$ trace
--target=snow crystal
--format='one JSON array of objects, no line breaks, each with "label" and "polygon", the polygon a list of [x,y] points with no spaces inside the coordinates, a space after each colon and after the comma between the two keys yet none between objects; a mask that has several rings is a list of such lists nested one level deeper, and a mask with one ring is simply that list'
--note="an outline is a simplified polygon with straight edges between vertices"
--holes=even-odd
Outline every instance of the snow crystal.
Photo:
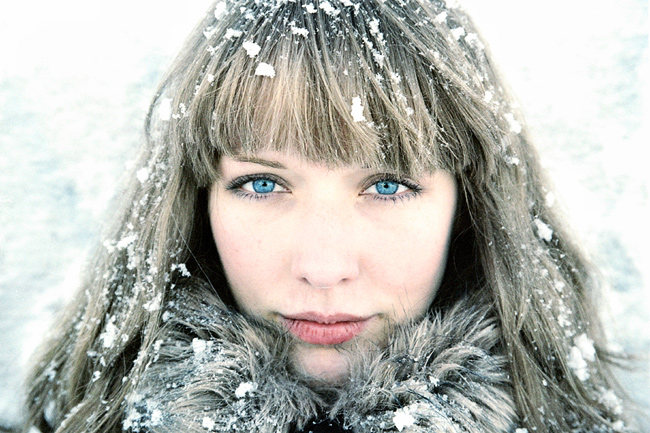
[{"label": "snow crystal", "polygon": [[271,78],[275,77],[275,70],[273,66],[269,64],[262,62],[260,63],[259,63],[255,71],[255,75],[260,76],[266,76]]},{"label": "snow crystal", "polygon": [[520,160],[517,156],[511,155],[505,155],[504,160],[505,158],[506,163],[512,165],[519,165],[520,161]]},{"label": "snow crystal", "polygon": [[211,83],[214,82],[215,78],[216,77],[212,74],[208,74],[207,77],[207,81]]},{"label": "snow crystal", "polygon": [[317,13],[317,9],[315,8],[313,4],[309,3],[310,4],[303,5],[303,6],[306,10],[308,13],[313,14]]},{"label": "snow crystal", "polygon": [[521,132],[522,128],[521,124],[517,121],[512,113],[506,113],[504,116],[510,126],[510,131],[516,134],[518,134]]},{"label": "snow crystal", "polygon": [[588,379],[590,375],[589,373],[587,364],[584,358],[582,353],[578,347],[573,346],[570,351],[568,360],[567,361],[568,366],[572,369],[574,373],[579,380],[584,381]]},{"label": "snow crystal", "polygon": [[456,40],[458,40],[466,34],[465,29],[462,27],[458,27],[451,30],[452,34]]},{"label": "snow crystal", "polygon": [[309,32],[306,28],[291,27],[292,34],[302,36],[306,38],[308,36]]},{"label": "snow crystal", "polygon": [[548,192],[545,197],[545,203],[547,207],[552,207],[554,204],[556,200],[556,197],[554,193],[552,192]]},{"label": "snow crystal", "polygon": [[158,113],[159,119],[163,121],[167,121],[170,120],[172,112],[172,103],[171,98],[163,98],[160,102],[160,104],[158,108]]},{"label": "snow crystal", "polygon": [[104,348],[108,348],[112,347],[115,342],[117,335],[118,330],[114,323],[114,315],[111,321],[108,322],[103,333],[99,336],[100,340],[102,340]]},{"label": "snow crystal", "polygon": [[202,423],[202,427],[203,427],[208,430],[213,430],[215,426],[215,421],[207,416],[203,418]]},{"label": "snow crystal", "polygon": [[180,272],[183,277],[190,277],[191,275],[186,266],[184,263],[174,264],[170,267],[172,272],[176,270]]},{"label": "snow crystal", "polygon": [[94,371],[93,375],[92,376],[92,382],[96,382],[101,376],[101,372],[99,371]]},{"label": "snow crystal", "polygon": [[162,295],[160,292],[155,298],[149,301],[143,305],[143,308],[147,311],[152,312],[157,311],[161,308],[162,300]]},{"label": "snow crystal", "polygon": [[408,413],[407,409],[403,408],[405,409],[400,409],[396,410],[393,419],[394,424],[398,431],[402,431],[406,427],[412,426],[415,422],[415,418]]},{"label": "snow crystal", "polygon": [[331,16],[335,16],[339,14],[341,12],[340,11],[333,7],[329,1],[324,1],[320,3],[319,7],[327,14]]},{"label": "snow crystal", "polygon": [[583,333],[574,339],[575,348],[576,347],[579,349],[583,357],[588,361],[594,362],[596,358],[596,352],[592,340],[590,339]]},{"label": "snow crystal", "polygon": [[539,219],[535,219],[533,222],[535,225],[537,230],[537,234],[539,238],[548,242],[552,241],[553,231],[549,226]]},{"label": "snow crystal", "polygon": [[202,339],[194,338],[192,341],[192,348],[195,354],[199,355],[203,355],[205,352],[207,348],[207,341]]},{"label": "snow crystal", "polygon": [[363,107],[361,103],[361,98],[357,96],[352,99],[351,115],[352,115],[354,123],[355,122],[360,122],[366,120],[366,119],[363,114]]},{"label": "snow crystal", "polygon": [[493,94],[491,91],[487,91],[485,92],[484,101],[487,103],[491,102],[493,98],[494,95]]},{"label": "snow crystal", "polygon": [[528,430],[525,428],[517,428],[515,431],[515,433],[528,433]]},{"label": "snow crystal", "polygon": [[260,52],[261,48],[259,45],[253,42],[245,42],[241,45],[246,51],[249,57],[254,58]]},{"label": "snow crystal", "polygon": [[148,167],[144,167],[137,171],[136,176],[142,185],[146,182],[150,175],[150,171]]},{"label": "snow crystal", "polygon": [[211,27],[206,29],[203,31],[204,36],[206,39],[210,39],[216,32],[217,29],[215,27]]},{"label": "snow crystal", "polygon": [[614,431],[620,432],[625,431],[625,425],[623,421],[622,420],[618,420],[612,424],[612,429],[613,427]]},{"label": "snow crystal", "polygon": [[225,1],[221,1],[215,5],[214,14],[215,18],[219,19],[226,13],[227,7]]},{"label": "snow crystal", "polygon": [[225,38],[229,40],[233,38],[237,38],[242,36],[243,32],[239,30],[235,30],[235,29],[230,28],[226,30]]},{"label": "snow crystal", "polygon": [[162,421],[162,411],[159,409],[153,409],[150,415],[151,423],[153,426],[160,425]]},{"label": "snow crystal", "polygon": [[256,390],[258,385],[256,383],[250,382],[242,382],[237,388],[235,391],[235,396],[240,399],[245,397],[247,394],[251,394],[252,393]]},{"label": "snow crystal", "polygon": [[447,12],[442,12],[435,17],[435,22],[440,24],[444,24],[446,21],[448,16]]},{"label": "snow crystal", "polygon": [[609,389],[604,391],[599,398],[599,401],[609,408],[613,413],[617,415],[621,415],[623,411],[622,402],[618,396],[617,396],[613,390]]}]

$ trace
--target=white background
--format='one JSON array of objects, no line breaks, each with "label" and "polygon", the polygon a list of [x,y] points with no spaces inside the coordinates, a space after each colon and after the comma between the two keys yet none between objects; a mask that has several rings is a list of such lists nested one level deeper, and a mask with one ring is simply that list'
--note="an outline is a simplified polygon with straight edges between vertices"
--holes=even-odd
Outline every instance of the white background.
[{"label": "white background", "polygon": [[[23,2],[0,0],[0,426],[14,422],[19,418],[20,384],[30,353],[52,323],[52,315],[73,292],[87,253],[98,239],[103,218],[125,166],[141,142],[144,115],[161,75],[210,1],[204,0],[165,2],[150,0],[72,0]],[[648,31],[648,0],[544,0],[465,0],[462,4],[473,15],[519,100],[537,140],[543,160],[558,190],[559,203],[611,287],[602,305],[613,342],[626,350],[648,354],[650,347],[650,179]],[[621,376],[636,399],[650,405],[650,376],[647,365],[641,365],[641,374]]]}]

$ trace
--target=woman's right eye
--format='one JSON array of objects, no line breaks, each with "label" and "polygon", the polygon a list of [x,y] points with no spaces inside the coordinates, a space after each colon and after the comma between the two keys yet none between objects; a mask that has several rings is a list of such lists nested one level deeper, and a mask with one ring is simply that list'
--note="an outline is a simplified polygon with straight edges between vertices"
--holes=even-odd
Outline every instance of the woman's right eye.
[{"label": "woman's right eye", "polygon": [[237,195],[247,198],[252,198],[256,199],[261,198],[266,198],[271,196],[275,193],[284,193],[290,191],[285,187],[276,179],[266,176],[261,176],[243,176],[234,180],[228,184],[227,189]]},{"label": "woman's right eye", "polygon": [[258,194],[267,194],[273,192],[277,192],[285,190],[273,180],[264,178],[260,178],[255,180],[249,181],[240,186],[244,190]]}]

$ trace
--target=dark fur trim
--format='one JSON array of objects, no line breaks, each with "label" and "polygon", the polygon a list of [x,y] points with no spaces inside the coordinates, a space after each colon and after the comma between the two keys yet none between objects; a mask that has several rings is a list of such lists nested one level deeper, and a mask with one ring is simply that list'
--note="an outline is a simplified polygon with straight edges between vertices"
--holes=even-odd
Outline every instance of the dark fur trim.
[{"label": "dark fur trim", "polygon": [[499,344],[498,328],[485,309],[459,305],[445,313],[444,317],[437,316],[395,327],[386,349],[372,353],[360,353],[353,363],[349,380],[337,387],[317,383],[293,370],[290,360],[291,338],[275,325],[260,322],[231,311],[216,299],[208,299],[203,292],[201,298],[186,294],[174,302],[163,316],[167,322],[157,343],[150,349],[151,361],[135,392],[127,400],[124,428],[134,432],[241,432],[277,433],[300,429],[318,417],[342,418],[346,428],[359,433],[396,431],[421,432],[505,432],[513,430],[515,415],[509,389],[505,357],[494,354]]}]

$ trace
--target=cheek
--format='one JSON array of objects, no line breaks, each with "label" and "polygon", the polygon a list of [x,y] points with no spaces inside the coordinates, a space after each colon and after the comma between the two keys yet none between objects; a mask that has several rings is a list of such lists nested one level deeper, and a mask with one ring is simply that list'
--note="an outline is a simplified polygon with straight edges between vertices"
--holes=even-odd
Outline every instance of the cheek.
[{"label": "cheek", "polygon": [[213,236],[223,267],[233,295],[238,305],[249,312],[254,312],[256,308],[263,306],[263,297],[267,288],[277,276],[280,270],[281,257],[277,254],[277,250],[282,248],[281,241],[276,230],[271,230],[264,221],[252,221],[240,212],[233,206],[221,205],[217,200],[211,207],[210,219]]}]

